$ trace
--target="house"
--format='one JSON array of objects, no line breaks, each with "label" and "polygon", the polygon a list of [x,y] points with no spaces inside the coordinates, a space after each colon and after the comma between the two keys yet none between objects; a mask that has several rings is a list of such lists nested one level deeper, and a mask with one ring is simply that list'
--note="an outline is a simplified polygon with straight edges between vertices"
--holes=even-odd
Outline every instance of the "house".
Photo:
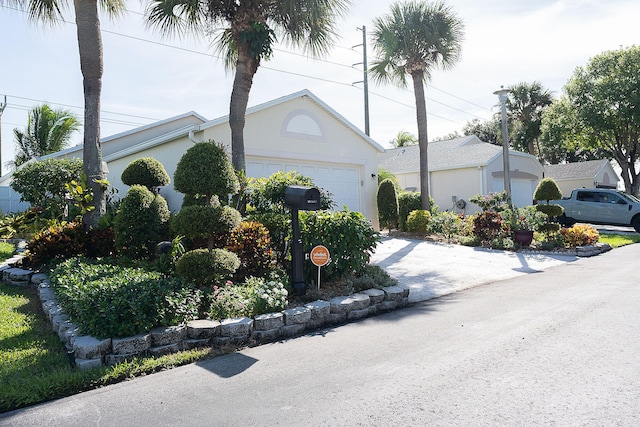
[{"label": "house", "polygon": [[[479,194],[485,195],[494,192],[498,192],[504,190],[503,154],[502,147],[484,142],[474,135],[445,141],[429,142],[428,147],[429,177],[429,192],[435,203],[443,210],[452,210],[460,212],[471,213],[480,210],[477,206],[468,202],[469,197]],[[532,204],[534,191],[538,182],[543,176],[543,167],[533,155],[510,150],[509,155],[512,196],[513,204],[519,207]],[[413,191],[419,191],[420,181],[419,147],[413,145],[388,150],[379,155],[379,166],[395,175],[401,187]]]},{"label": "house", "polygon": [[[377,227],[376,193],[377,189],[377,155],[385,149],[370,138],[307,89],[248,109],[244,132],[246,171],[248,177],[267,177],[276,172],[294,170],[313,179],[316,185],[331,192],[339,210],[345,206],[350,210],[362,212]],[[130,162],[140,157],[154,157],[163,164],[172,178],[178,162],[185,151],[197,142],[213,140],[226,146],[230,153],[231,135],[227,116],[209,121],[195,112],[190,112],[182,115],[157,122],[102,139],[102,153],[108,169],[107,178],[122,198],[128,189],[120,179],[121,173]],[[180,210],[183,196],[170,184],[160,190],[173,212]],[[82,146],[75,146],[46,157],[82,157]],[[10,179],[4,176],[0,181],[0,185],[8,186]]]},{"label": "house", "polygon": [[614,169],[610,161],[603,159],[598,160],[552,165],[545,166],[545,177],[550,177],[556,182],[562,193],[565,197],[570,195],[573,189],[578,188],[591,188],[596,187],[617,189],[620,178],[618,174]]}]

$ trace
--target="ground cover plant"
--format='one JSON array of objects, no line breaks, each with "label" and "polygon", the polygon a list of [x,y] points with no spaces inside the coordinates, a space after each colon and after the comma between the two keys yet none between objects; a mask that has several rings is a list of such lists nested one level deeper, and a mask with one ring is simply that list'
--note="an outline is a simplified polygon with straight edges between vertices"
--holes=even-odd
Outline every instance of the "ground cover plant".
[{"label": "ground cover plant", "polygon": [[599,243],[609,244],[613,248],[624,246],[629,244],[640,243],[640,234],[629,234],[601,233],[599,239]]}]

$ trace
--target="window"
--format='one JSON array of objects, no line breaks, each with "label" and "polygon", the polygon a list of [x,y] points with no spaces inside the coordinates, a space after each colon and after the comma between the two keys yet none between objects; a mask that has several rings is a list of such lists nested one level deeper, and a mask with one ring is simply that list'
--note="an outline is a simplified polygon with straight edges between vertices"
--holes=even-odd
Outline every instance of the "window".
[{"label": "window", "polygon": [[325,141],[325,136],[324,129],[321,123],[311,112],[301,109],[290,112],[282,123],[281,134],[284,137],[313,140],[323,142]]}]

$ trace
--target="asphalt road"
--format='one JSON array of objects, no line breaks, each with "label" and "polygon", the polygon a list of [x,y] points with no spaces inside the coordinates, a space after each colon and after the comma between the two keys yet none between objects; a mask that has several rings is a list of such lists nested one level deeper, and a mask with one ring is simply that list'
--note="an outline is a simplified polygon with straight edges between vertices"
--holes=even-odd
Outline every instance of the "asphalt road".
[{"label": "asphalt road", "polygon": [[469,289],[394,312],[283,342],[266,345],[100,389],[0,416],[1,426],[176,426],[273,426],[358,426],[418,425],[441,426],[640,426],[640,292],[637,261],[640,254],[640,245],[634,245],[530,274]]}]

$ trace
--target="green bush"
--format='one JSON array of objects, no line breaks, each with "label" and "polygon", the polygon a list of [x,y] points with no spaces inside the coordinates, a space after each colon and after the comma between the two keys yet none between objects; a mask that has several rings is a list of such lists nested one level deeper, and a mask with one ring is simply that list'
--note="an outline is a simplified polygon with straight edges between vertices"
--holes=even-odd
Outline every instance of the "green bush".
[{"label": "green bush", "polygon": [[288,293],[281,281],[270,278],[267,279],[250,277],[244,283],[238,284],[228,283],[224,286],[215,286],[211,298],[211,304],[209,312],[209,317],[213,319],[220,320],[227,318],[248,317],[252,317],[263,314],[281,311],[286,307]]},{"label": "green bush", "polygon": [[491,210],[486,210],[474,217],[474,227],[473,232],[484,245],[490,246],[495,239],[501,237],[503,224],[503,219],[499,213]]},{"label": "green bush", "polygon": [[237,255],[240,260],[240,265],[235,274],[236,280],[243,280],[249,276],[262,277],[269,271],[275,268],[277,259],[275,252],[271,246],[271,240],[268,229],[262,224],[252,221],[242,221],[237,228],[232,231],[226,248]]},{"label": "green bush", "polygon": [[443,235],[448,240],[449,240],[456,235],[461,235],[465,224],[461,216],[453,212],[445,211],[432,216],[429,222],[429,228],[431,232]]},{"label": "green bush", "polygon": [[161,162],[154,158],[150,157],[143,158],[140,158],[130,162],[121,175],[121,179],[124,184],[130,186],[136,185],[136,184],[145,186],[150,190],[156,187],[165,186],[170,183],[170,178]]},{"label": "green bush", "polygon": [[429,229],[429,225],[431,218],[431,213],[426,210],[413,210],[409,215],[406,222],[407,227],[408,231],[416,233],[426,233]]},{"label": "green bush", "polygon": [[0,217],[0,238],[27,237],[42,230],[41,222],[48,221],[40,218],[41,208],[30,208],[23,212]]},{"label": "green bush", "polygon": [[560,232],[567,246],[574,248],[578,246],[592,245],[598,242],[599,238],[599,232],[593,227],[586,224],[577,224],[570,228],[563,228]]},{"label": "green bush", "polygon": [[[398,196],[398,219],[399,229],[403,231],[408,231],[406,222],[409,215],[412,211],[421,209],[421,197],[419,192],[401,192]],[[434,206],[433,204],[430,206]]]},{"label": "green bush", "polygon": [[26,163],[12,174],[11,188],[21,194],[21,200],[29,203],[34,207],[39,207],[45,210],[49,218],[57,218],[62,216],[66,205],[65,196],[67,192],[65,185],[73,180],[80,181],[83,165],[81,159],[51,159]]},{"label": "green bush", "polygon": [[386,179],[381,182],[377,192],[377,203],[380,226],[384,228],[385,227],[389,229],[397,227],[398,223],[398,200],[395,185],[391,179]]},{"label": "green bush", "polygon": [[565,209],[560,205],[556,204],[537,204],[535,207],[536,210],[544,214],[548,217],[558,217],[562,215]]},{"label": "green bush", "polygon": [[[221,206],[216,202],[216,207],[195,205],[184,207],[172,218],[171,226],[176,233],[183,235],[191,239],[208,239],[210,250],[214,247],[224,247],[231,233],[240,223],[242,218],[239,212],[233,208],[228,206]],[[218,199],[214,197],[214,201]]]},{"label": "green bush", "polygon": [[236,194],[239,189],[239,182],[224,147],[212,141],[196,143],[184,153],[177,165],[174,177],[174,188],[181,193],[194,195],[198,194],[205,196],[209,199],[216,194],[221,201],[226,201],[229,194]]},{"label": "green bush", "polygon": [[205,288],[223,283],[230,278],[240,265],[240,260],[237,255],[225,249],[214,249],[210,251],[206,249],[195,249],[197,250],[188,251],[177,260],[175,269],[178,276],[195,283],[201,288]]},{"label": "green bush", "polygon": [[555,181],[551,178],[547,177],[540,180],[534,192],[534,199],[539,201],[543,200],[544,201],[557,200],[562,198],[562,194],[560,190]]},{"label": "green bush", "polygon": [[122,200],[119,211],[116,215],[114,228],[116,249],[119,253],[132,259],[141,259],[148,258],[154,255],[157,243],[166,239],[168,234],[167,225],[170,215],[166,200],[158,194],[153,193],[143,185],[133,185],[129,190],[126,197]]},{"label": "green bush", "polygon": [[116,265],[76,257],[66,260],[55,267],[50,276],[51,285],[55,290],[61,305],[72,321],[77,324],[83,334],[91,335],[101,339],[111,337],[125,337],[147,332],[154,327],[165,325],[164,321],[169,319],[173,322],[182,323],[194,318],[197,314],[195,301],[191,299],[183,300],[184,304],[180,302],[189,287],[183,280],[174,278],[162,278],[159,273],[145,271],[141,269],[124,268]]},{"label": "green bush", "polygon": [[487,195],[483,195],[479,194],[469,198],[469,201],[475,204],[480,207],[484,211],[488,211],[499,212],[503,211],[509,207],[507,193],[503,190],[504,191],[490,193]]},{"label": "green bush", "polygon": [[398,283],[397,279],[392,277],[382,268],[376,265],[367,264],[361,272],[353,275],[350,279],[351,285],[354,291],[358,292],[369,289],[381,289],[390,286],[396,286]]},{"label": "green bush", "polygon": [[[305,248],[305,252],[309,252],[315,245],[324,245],[330,252],[331,262],[322,269],[325,279],[338,279],[353,272],[358,273],[362,271],[369,262],[371,255],[380,239],[380,234],[374,230],[370,223],[362,213],[345,210],[337,212],[331,211],[300,211],[300,221],[301,235]],[[309,279],[313,278],[317,268],[307,259],[305,269]]]}]

